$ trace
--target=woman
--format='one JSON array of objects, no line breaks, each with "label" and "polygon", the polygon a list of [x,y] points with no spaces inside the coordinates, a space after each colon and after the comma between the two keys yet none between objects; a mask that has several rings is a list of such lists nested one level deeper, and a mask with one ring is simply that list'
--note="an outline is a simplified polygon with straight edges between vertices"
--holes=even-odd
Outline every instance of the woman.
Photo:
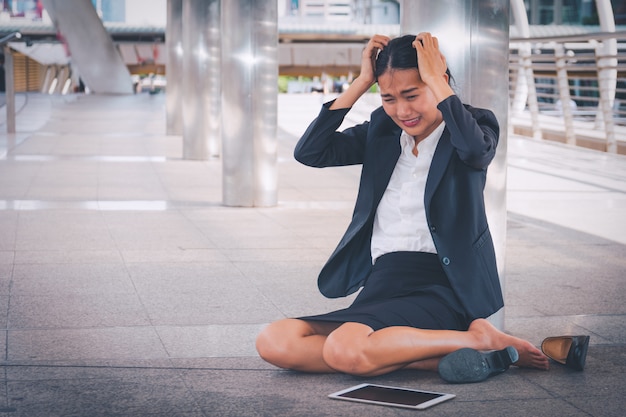
[{"label": "woman", "polygon": [[[427,33],[391,39],[376,34],[363,50],[360,74],[337,99],[326,104],[295,147],[295,159],[306,165],[320,167],[362,164],[360,185],[351,225],[321,272],[318,281],[321,292],[328,297],[342,297],[363,288],[349,308],[321,315],[281,320],[266,327],[257,339],[257,349],[262,358],[278,367],[309,372],[341,372],[364,376],[380,375],[400,368],[438,370],[443,378],[451,382],[476,382],[507,369],[510,364],[547,370],[548,359],[529,342],[500,332],[485,319],[503,306],[493,245],[486,219],[483,196],[487,168],[494,156],[499,133],[498,124],[492,112],[462,104],[449,85],[450,75],[436,38]],[[382,107],[372,113],[370,121],[341,132],[337,131],[348,111],[376,81],[381,94]]]}]

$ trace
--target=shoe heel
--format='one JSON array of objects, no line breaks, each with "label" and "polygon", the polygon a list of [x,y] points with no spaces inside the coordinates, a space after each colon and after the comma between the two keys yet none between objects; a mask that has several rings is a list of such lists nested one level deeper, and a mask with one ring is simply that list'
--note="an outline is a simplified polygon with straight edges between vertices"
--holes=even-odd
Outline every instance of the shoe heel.
[{"label": "shoe heel", "polygon": [[516,349],[511,346],[509,346],[504,349],[497,351],[492,352],[487,358],[489,364],[491,369],[493,369],[496,373],[503,372],[508,369],[511,365],[519,360],[519,355]]}]

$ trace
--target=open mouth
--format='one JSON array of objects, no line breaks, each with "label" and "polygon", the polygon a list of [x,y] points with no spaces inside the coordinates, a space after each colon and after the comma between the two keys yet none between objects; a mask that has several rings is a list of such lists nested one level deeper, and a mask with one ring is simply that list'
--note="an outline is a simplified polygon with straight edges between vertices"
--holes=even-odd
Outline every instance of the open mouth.
[{"label": "open mouth", "polygon": [[421,117],[416,117],[418,118],[415,118],[407,120],[403,120],[401,121],[404,126],[409,128],[417,126],[421,120]]}]

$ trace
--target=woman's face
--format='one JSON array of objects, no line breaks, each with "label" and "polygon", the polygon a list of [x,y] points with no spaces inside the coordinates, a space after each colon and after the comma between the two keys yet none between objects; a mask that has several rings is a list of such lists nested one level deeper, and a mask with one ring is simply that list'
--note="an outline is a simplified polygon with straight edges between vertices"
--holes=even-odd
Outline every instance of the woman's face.
[{"label": "woman's face", "polygon": [[436,129],[443,119],[441,112],[436,108],[438,103],[429,87],[421,79],[417,69],[391,69],[378,77],[378,83],[381,95],[383,108],[387,115],[392,118],[395,123],[410,135],[418,142],[425,138]]}]

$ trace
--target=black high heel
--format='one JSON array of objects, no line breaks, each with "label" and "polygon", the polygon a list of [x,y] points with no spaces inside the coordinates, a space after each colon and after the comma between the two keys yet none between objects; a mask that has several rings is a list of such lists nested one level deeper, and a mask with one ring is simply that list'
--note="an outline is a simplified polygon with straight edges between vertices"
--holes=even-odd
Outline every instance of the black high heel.
[{"label": "black high heel", "polygon": [[572,369],[580,371],[584,369],[590,338],[588,335],[581,335],[577,336],[565,336],[549,337],[544,340],[541,345],[541,350],[547,357]]},{"label": "black high heel", "polygon": [[519,359],[519,355],[516,349],[511,346],[501,350],[486,352],[482,352],[469,348],[464,348],[451,353],[443,357],[440,361],[438,367],[438,371],[441,378],[450,383],[467,383],[480,382],[491,376],[504,372],[515,362]]}]

